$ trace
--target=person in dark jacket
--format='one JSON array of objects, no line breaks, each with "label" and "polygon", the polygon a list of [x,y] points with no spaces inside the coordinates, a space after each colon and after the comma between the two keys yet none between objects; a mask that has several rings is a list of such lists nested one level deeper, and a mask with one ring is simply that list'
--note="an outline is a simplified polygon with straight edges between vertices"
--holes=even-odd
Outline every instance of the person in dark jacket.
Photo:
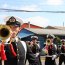
[{"label": "person in dark jacket", "polygon": [[33,53],[36,57],[38,64],[38,65],[42,65],[40,57],[40,51],[41,51],[40,47],[40,43],[38,41],[38,37],[36,36],[31,36],[32,41],[31,42],[31,49]]},{"label": "person in dark jacket", "polygon": [[59,61],[59,65],[63,65],[62,64],[64,61],[64,65],[65,65],[65,39],[63,39],[61,40],[62,44],[60,48],[60,52]]},{"label": "person in dark jacket", "polygon": [[45,65],[56,65],[55,59],[57,58],[57,46],[53,43],[54,35],[47,35],[46,44],[44,48],[44,52],[46,53],[45,60]]},{"label": "person in dark jacket", "polygon": [[[20,40],[16,35],[17,35],[18,32],[19,32],[20,24],[19,22],[16,22],[16,19],[14,24],[12,24],[13,22],[11,21],[11,22],[8,21],[8,22],[6,22],[6,25],[9,25],[10,26],[11,25],[11,28],[13,25],[14,27],[17,26],[17,28],[15,28],[15,30],[12,30],[13,31],[9,42],[11,41],[11,44],[13,45],[14,50],[17,56],[15,57],[12,55],[11,50],[10,51],[9,44],[8,45],[6,45],[5,50],[6,50],[6,56],[7,56],[7,60],[5,61],[5,65],[25,65],[26,64],[26,57],[31,65],[39,65],[37,64],[37,61],[30,48],[29,47],[25,42]],[[12,25],[11,24],[12,24]],[[13,28],[12,29],[13,29]]]}]

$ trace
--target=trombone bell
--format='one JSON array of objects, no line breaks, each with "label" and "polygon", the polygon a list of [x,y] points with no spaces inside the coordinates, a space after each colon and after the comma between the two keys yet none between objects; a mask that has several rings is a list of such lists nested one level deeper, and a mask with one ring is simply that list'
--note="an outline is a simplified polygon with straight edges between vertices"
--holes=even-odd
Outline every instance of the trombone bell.
[{"label": "trombone bell", "polygon": [[5,25],[0,25],[0,38],[3,40],[7,40],[5,39],[9,38],[10,34],[11,34],[11,30],[9,26]]}]

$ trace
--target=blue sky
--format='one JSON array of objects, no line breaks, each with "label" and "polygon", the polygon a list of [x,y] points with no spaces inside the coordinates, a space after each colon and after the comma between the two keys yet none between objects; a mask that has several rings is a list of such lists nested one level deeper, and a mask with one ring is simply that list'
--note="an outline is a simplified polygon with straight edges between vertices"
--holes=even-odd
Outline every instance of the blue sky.
[{"label": "blue sky", "polygon": [[[45,26],[49,25],[54,26],[63,26],[63,21],[65,24],[65,13],[49,13],[41,12],[43,13],[37,12],[38,13],[34,12],[28,12],[30,13],[26,12],[8,12],[0,11],[0,23],[2,24],[6,23],[5,22],[6,17],[11,16],[19,17],[21,20],[22,18],[22,20],[24,23],[30,21],[31,24],[33,24],[44,27]],[[63,10],[61,11],[65,11],[65,0],[8,0],[4,1],[6,0],[1,0],[0,3],[0,8],[7,8],[11,9],[9,8],[14,9],[18,9],[23,10],[21,9],[26,10],[34,10],[32,11],[37,10],[50,11],[48,10],[58,11],[56,10],[60,11]]]}]

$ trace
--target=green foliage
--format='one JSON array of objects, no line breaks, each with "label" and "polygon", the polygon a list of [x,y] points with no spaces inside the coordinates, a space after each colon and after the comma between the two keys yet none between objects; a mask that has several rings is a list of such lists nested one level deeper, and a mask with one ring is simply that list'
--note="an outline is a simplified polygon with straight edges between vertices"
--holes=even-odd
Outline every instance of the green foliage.
[{"label": "green foliage", "polygon": [[57,39],[55,41],[57,45],[61,45],[61,40],[57,35],[55,39]]}]

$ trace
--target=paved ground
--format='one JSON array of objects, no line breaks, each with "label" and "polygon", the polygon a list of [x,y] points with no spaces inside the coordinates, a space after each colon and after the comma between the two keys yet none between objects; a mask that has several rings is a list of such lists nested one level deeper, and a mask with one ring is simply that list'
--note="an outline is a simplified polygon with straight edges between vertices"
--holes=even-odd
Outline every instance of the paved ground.
[{"label": "paved ground", "polygon": [[[45,58],[43,57],[41,57],[41,59],[42,65],[46,65],[43,63],[45,62]],[[58,65],[58,57],[56,60],[56,64]],[[26,65],[29,65],[27,61]],[[62,65],[64,65],[63,63]]]}]

